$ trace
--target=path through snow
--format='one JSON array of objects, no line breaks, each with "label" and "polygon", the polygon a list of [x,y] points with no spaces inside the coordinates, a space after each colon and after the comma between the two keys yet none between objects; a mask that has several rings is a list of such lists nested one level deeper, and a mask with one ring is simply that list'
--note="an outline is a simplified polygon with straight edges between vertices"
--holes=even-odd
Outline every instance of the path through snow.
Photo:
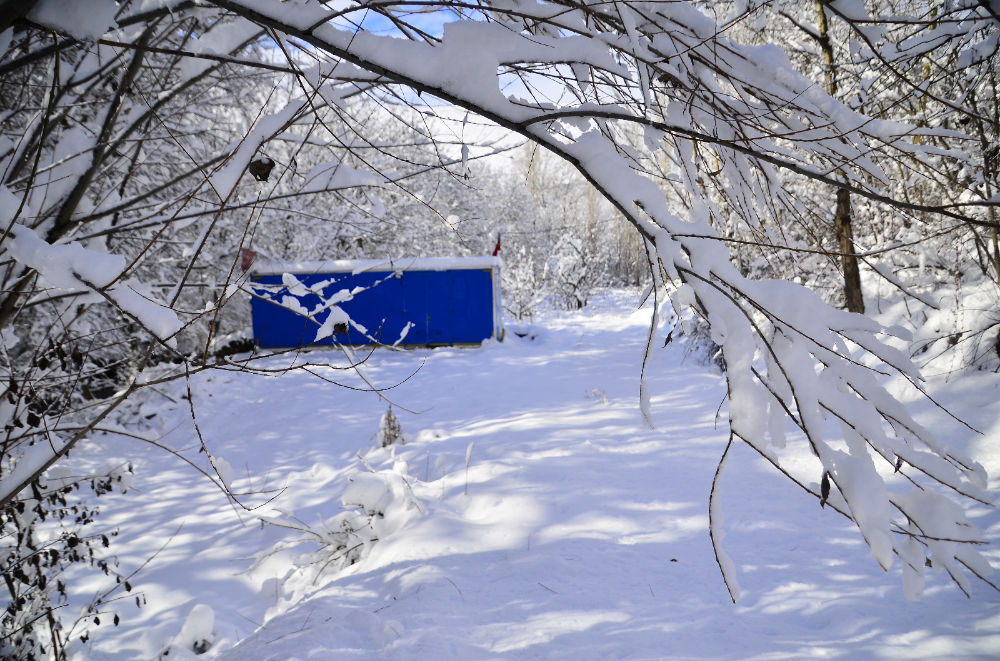
[{"label": "path through snow", "polygon": [[[377,471],[404,460],[421,513],[375,545],[364,561],[320,580],[321,588],[297,602],[277,582],[292,565],[283,553],[247,576],[251,557],[289,535],[233,508],[204,478],[160,450],[102,438],[136,462],[140,491],[105,501],[103,521],[124,531],[114,545],[126,570],[167,546],[133,582],[147,596],[145,608],[120,601],[121,627],[100,626],[84,649],[94,659],[155,658],[178,632],[195,604],[210,605],[215,615],[215,644],[206,655],[248,661],[282,659],[794,659],[804,658],[995,659],[1000,657],[1000,594],[975,580],[971,601],[941,574],[931,572],[922,602],[904,600],[898,563],[887,576],[878,568],[855,529],[768,467],[744,446],[737,446],[724,479],[725,548],[737,567],[744,598],[734,607],[721,580],[706,530],[710,482],[727,437],[724,408],[714,424],[726,388],[720,374],[670,348],[657,356],[651,384],[656,431],[643,428],[638,407],[638,376],[650,307],[634,314],[635,294],[611,294],[579,314],[544,319],[536,339],[516,337],[482,348],[374,353],[367,372],[380,386],[407,381],[387,394],[398,404],[421,414],[395,410],[410,441],[393,452],[370,443],[386,405],[375,396],[335,387],[302,373],[273,379],[219,374],[195,380],[193,388],[201,428],[211,450],[235,467],[235,488],[286,487],[272,505],[312,524],[341,512],[341,493],[363,468],[356,451]],[[996,473],[1000,468],[997,375],[977,376],[952,401],[989,433],[983,442],[924,405],[917,408],[929,423]],[[149,397],[143,414],[167,432],[164,443],[191,448],[194,437],[180,388],[165,392],[180,404]],[[983,507],[969,513],[993,542],[1000,538],[1000,515]],[[474,442],[466,497],[464,457]],[[194,657],[176,647],[167,659]],[[187,454],[206,466],[204,455]],[[994,499],[1000,483],[989,482]]]}]

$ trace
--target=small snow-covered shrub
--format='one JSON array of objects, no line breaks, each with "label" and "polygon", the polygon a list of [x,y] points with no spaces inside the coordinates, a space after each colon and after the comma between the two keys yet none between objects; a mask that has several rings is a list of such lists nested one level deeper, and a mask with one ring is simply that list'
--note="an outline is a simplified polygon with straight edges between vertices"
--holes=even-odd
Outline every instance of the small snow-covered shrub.
[{"label": "small snow-covered shrub", "polygon": [[675,328],[673,338],[682,341],[684,345],[684,356],[693,358],[702,364],[715,366],[723,373],[727,370],[721,347],[713,341],[709,324],[698,317],[694,317],[683,327]]},{"label": "small snow-covered shrub", "polygon": [[726,366],[721,347],[714,341],[710,324],[700,316],[694,313],[693,308],[682,306],[683,292],[677,291],[671,297],[671,304],[664,307],[668,312],[668,327],[672,327],[667,336],[664,346],[675,341],[681,342],[684,346],[684,358],[693,358],[702,364],[716,366],[721,372],[726,373]]},{"label": "small snow-covered shrub", "polygon": [[1000,359],[1000,292],[994,285],[981,285],[969,291],[950,289],[940,292],[937,297],[939,302],[936,309],[922,303],[910,304],[914,310],[913,314],[908,314],[904,321],[915,328],[909,353],[926,365],[932,365],[935,370],[953,373],[969,369],[984,370],[996,370]]},{"label": "small snow-covered shrub", "polygon": [[366,557],[374,544],[395,532],[423,511],[407,480],[407,468],[405,462],[396,462],[393,469],[375,472],[360,472],[352,478],[341,499],[346,510],[315,525],[306,524],[290,513],[282,513],[282,517],[261,517],[262,523],[288,529],[300,533],[297,538],[279,543],[266,552],[258,556],[251,570],[277,554],[302,545],[314,546],[313,550],[293,558],[294,569],[285,580],[294,579],[291,585],[292,589],[304,589],[316,584],[327,571],[335,572],[354,564]]},{"label": "small snow-covered shrub", "polygon": [[[124,494],[132,485],[132,466],[129,462],[109,460],[97,475],[76,475],[68,466],[56,466],[31,483],[26,492],[0,508],[0,567],[10,599],[0,618],[0,658],[6,660],[47,658],[59,661],[67,658],[66,645],[73,639],[88,640],[90,629],[101,624],[101,616],[117,625],[120,616],[105,613],[102,607],[111,592],[132,590],[128,577],[118,574],[116,558],[103,552],[119,531],[95,531],[93,526],[100,511],[92,499],[117,490]],[[102,591],[89,602],[75,621],[59,619],[57,610],[68,602],[67,575],[75,566],[88,566],[116,579],[110,590]],[[4,470],[4,474],[17,473],[17,464]],[[31,461],[30,452],[21,457],[21,461]]]},{"label": "small snow-covered shrub", "polygon": [[405,443],[401,424],[397,416],[393,414],[391,404],[381,418],[379,430],[376,439],[380,447],[385,447],[391,445]]},{"label": "small snow-covered shrub", "polygon": [[586,253],[580,240],[563,236],[553,249],[552,253],[545,266],[545,279],[551,289],[569,309],[579,309],[585,305],[589,296],[591,285]]},{"label": "small snow-covered shrub", "polygon": [[532,256],[523,246],[519,246],[512,254],[504,258],[502,272],[502,299],[504,308],[516,321],[520,322],[524,319],[533,317],[539,304],[544,297],[543,287],[544,282]]},{"label": "small snow-covered shrub", "polygon": [[215,615],[212,608],[203,604],[198,604],[193,607],[185,621],[181,630],[161,652],[158,657],[158,661],[174,661],[178,659],[190,659],[197,655],[201,655],[205,653],[212,647],[216,640]]}]

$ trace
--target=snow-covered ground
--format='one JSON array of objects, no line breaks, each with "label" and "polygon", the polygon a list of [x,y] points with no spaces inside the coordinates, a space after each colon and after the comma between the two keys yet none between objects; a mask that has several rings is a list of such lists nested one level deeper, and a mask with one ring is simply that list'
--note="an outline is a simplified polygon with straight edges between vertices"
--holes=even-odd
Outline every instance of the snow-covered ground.
[{"label": "snow-covered ground", "polygon": [[[736,565],[744,597],[733,606],[718,571],[708,534],[708,498],[715,467],[727,440],[724,378],[672,345],[656,357],[650,381],[656,430],[643,427],[638,406],[638,380],[650,308],[635,312],[636,293],[609,293],[580,313],[539,318],[530,335],[475,349],[378,351],[366,362],[367,373],[394,403],[408,443],[379,450],[372,439],[388,404],[376,396],[331,385],[302,371],[278,378],[216,373],[192,380],[199,426],[211,452],[234,466],[234,491],[257,491],[248,504],[274,500],[250,513],[231,505],[214,485],[175,456],[138,442],[103,438],[84,449],[78,460],[105,461],[107,449],[136,463],[136,492],[103,498],[102,525],[122,528],[113,546],[126,573],[156,555],[134,579],[132,595],[112,605],[122,617],[116,628],[105,617],[79,651],[94,659],[194,658],[184,647],[214,629],[214,644],[205,656],[249,661],[279,659],[813,659],[1000,659],[1000,593],[975,579],[970,600],[944,575],[930,571],[924,597],[919,603],[904,599],[898,562],[889,574],[882,573],[855,529],[844,518],[820,505],[742,445],[736,446],[723,479],[724,547]],[[371,471],[396,489],[380,538],[362,561],[341,571],[293,573],[293,557],[316,547],[279,552],[248,574],[253,558],[294,533],[259,521],[279,510],[317,526],[343,511],[342,496],[354,477]],[[987,467],[993,500],[1000,488],[1000,378],[979,372],[949,384],[934,382],[932,390],[987,435],[979,437],[925,403],[915,404],[919,419]],[[142,413],[170,446],[205,468],[208,460],[197,448],[182,384],[146,398]],[[1000,514],[979,505],[968,514],[992,542],[1000,539]],[[324,369],[319,374],[360,386],[358,378]],[[342,364],[336,353],[320,352],[307,357]],[[132,597],[141,590],[147,604],[138,610]],[[789,452],[802,451],[791,436]],[[1000,553],[986,551],[996,567]],[[806,458],[795,468],[813,470]]]}]

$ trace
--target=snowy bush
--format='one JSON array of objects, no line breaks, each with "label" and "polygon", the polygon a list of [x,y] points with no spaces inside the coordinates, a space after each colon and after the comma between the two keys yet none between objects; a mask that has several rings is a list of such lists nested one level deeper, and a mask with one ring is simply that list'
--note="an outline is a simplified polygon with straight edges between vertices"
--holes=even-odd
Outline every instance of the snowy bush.
[{"label": "snowy bush", "polygon": [[391,404],[385,413],[380,417],[380,428],[376,435],[376,441],[380,447],[385,447],[391,445],[405,443],[401,424],[398,418],[393,414]]},{"label": "snowy bush", "polygon": [[421,513],[421,505],[410,486],[405,462],[396,462],[391,470],[360,472],[352,478],[341,499],[345,511],[314,525],[307,524],[288,512],[280,517],[260,517],[264,524],[284,528],[299,534],[296,539],[278,544],[258,556],[251,570],[277,554],[304,545],[315,548],[292,559],[296,571],[284,579],[290,588],[300,593],[316,585],[325,574],[334,573],[363,559],[374,544],[392,534]]},{"label": "snowy bush", "polygon": [[518,246],[517,251],[504,257],[502,272],[502,301],[505,311],[518,322],[533,317],[539,304],[544,297],[543,291],[544,283],[542,274],[538,273],[533,259],[528,251],[522,246]]},{"label": "snowy bush", "polygon": [[[54,467],[29,485],[29,496],[8,502],[0,512],[0,565],[11,599],[0,620],[0,656],[5,659],[34,658],[67,659],[67,644],[77,638],[86,640],[90,629],[100,625],[104,601],[116,590],[131,591],[129,580],[117,571],[117,560],[106,551],[119,532],[94,530],[94,524],[101,510],[90,501],[99,496],[116,490],[123,493],[131,487],[132,467],[128,462],[109,462],[100,475],[76,475],[66,466]],[[66,621],[56,611],[68,603],[68,579],[76,565],[90,566],[117,581],[93,597],[76,620]],[[118,623],[118,614],[105,616],[105,621]],[[20,461],[30,462],[33,454],[27,451]],[[16,474],[19,468],[15,465],[7,474]]]},{"label": "snowy bush", "polygon": [[684,345],[685,355],[692,357],[700,363],[713,366],[724,373],[726,369],[722,348],[712,340],[710,324],[696,317],[688,324],[686,330],[679,327],[674,330],[675,335],[671,337],[671,341],[675,338]]},{"label": "snowy bush", "polygon": [[180,631],[160,653],[157,661],[189,660],[206,653],[212,646],[216,639],[215,614],[211,607],[199,603],[191,609]]},{"label": "snowy bush", "polygon": [[564,303],[570,309],[578,309],[584,306],[589,295],[590,287],[588,280],[588,271],[585,254],[581,242],[564,236],[554,247],[552,254],[546,263],[544,277],[550,284],[552,290]]}]

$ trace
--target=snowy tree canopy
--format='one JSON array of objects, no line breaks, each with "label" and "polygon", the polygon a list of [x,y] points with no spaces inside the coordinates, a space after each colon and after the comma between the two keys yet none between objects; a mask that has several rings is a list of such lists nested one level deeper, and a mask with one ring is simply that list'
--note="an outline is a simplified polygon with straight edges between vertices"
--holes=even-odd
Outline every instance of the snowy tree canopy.
[{"label": "snowy tree canopy", "polygon": [[[0,256],[6,269],[0,324],[11,328],[26,305],[53,304],[52,326],[70,326],[86,304],[116,311],[88,332],[109,333],[123,325],[146,338],[135,373],[153,357],[207,368],[222,304],[240,290],[234,247],[246,245],[259,219],[282,216],[289,247],[310,231],[311,195],[340,194],[345,221],[363,229],[386,215],[381,196],[400,195],[417,207],[426,202],[410,180],[429,171],[445,171],[460,185],[474,161],[507,147],[500,140],[484,145],[468,125],[520,136],[574,167],[640,233],[653,281],[654,314],[646,365],[667,307],[694,310],[725,358],[731,432],[809,493],[856,523],[876,562],[887,571],[899,557],[908,596],[921,594],[926,554],[967,592],[967,572],[984,579],[992,569],[975,547],[983,541],[955,499],[985,502],[986,471],[918,423],[878,379],[894,371],[921,389],[921,375],[907,353],[910,331],[832,307],[811,289],[742,264],[741,250],[749,245],[776,259],[817,259],[826,272],[862,262],[915,300],[925,300],[876,257],[909,241],[960,232],[992,282],[1000,275],[996,238],[997,104],[983,99],[998,42],[997,14],[990,3],[946,3],[931,16],[921,3],[900,9],[843,0],[821,3],[817,27],[797,3],[604,2],[531,0],[333,3],[316,0],[6,0],[0,29],[1,71],[23,93],[3,108]],[[787,421],[803,432],[824,470],[812,483],[794,476],[781,460]],[[792,39],[763,44],[758,32],[783,20],[826,59],[804,57]],[[850,216],[863,212],[901,229],[864,236],[867,249],[856,251]],[[85,413],[87,423],[30,460],[47,467],[105,415]],[[278,161],[269,181],[248,194],[243,173],[264,152]],[[845,229],[833,250],[815,240],[834,207]],[[44,468],[5,476],[0,494],[7,503]],[[891,493],[877,470],[881,463],[911,480],[911,491]],[[734,601],[740,596],[732,563],[716,543],[719,564]],[[228,259],[221,283],[199,278],[202,261]],[[947,50],[955,60],[947,74],[930,70],[921,58]],[[847,448],[828,443],[823,426],[828,418],[840,422]],[[49,339],[37,331],[27,342],[35,366]],[[650,427],[649,390],[644,381],[639,394]],[[116,402],[145,384],[135,374]],[[218,296],[201,296],[195,285],[219,289]],[[259,77],[252,87],[232,71]],[[561,248],[584,254],[568,237]],[[186,331],[195,340],[178,350]],[[15,420],[24,406],[3,412]]]}]

